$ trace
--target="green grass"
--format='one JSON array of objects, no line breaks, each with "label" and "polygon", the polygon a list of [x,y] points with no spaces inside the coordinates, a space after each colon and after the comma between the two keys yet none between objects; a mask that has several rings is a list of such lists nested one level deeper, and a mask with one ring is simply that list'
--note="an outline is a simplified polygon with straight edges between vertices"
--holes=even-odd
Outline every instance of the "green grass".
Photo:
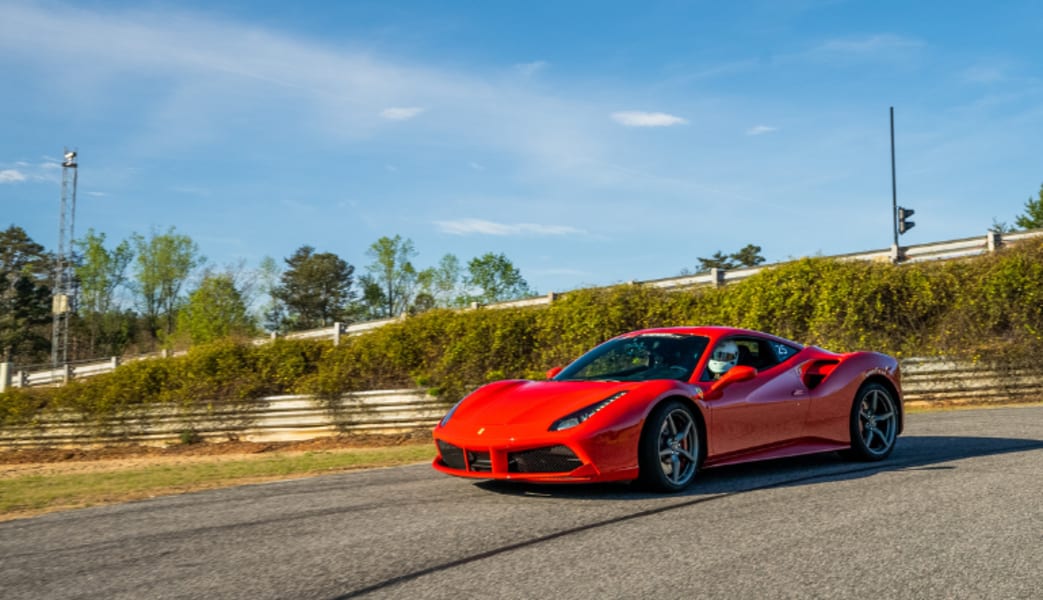
[{"label": "green grass", "polygon": [[346,450],[333,452],[309,452],[301,454],[274,454],[256,458],[172,465],[158,465],[129,468],[105,472],[21,476],[0,480],[0,517],[23,516],[59,509],[89,506],[245,483],[353,469],[394,466],[434,459],[434,449],[431,443],[383,448]]}]

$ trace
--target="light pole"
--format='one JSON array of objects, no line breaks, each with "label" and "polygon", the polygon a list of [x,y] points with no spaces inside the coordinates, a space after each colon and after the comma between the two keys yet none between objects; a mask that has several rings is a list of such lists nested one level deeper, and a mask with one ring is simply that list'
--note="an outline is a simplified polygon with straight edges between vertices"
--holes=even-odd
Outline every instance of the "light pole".
[{"label": "light pole", "polygon": [[898,212],[896,186],[895,152],[894,129],[894,109],[892,105],[890,108],[890,132],[891,154],[892,186],[892,202],[893,224],[893,254],[897,259],[898,253],[898,238],[899,234],[898,227]]},{"label": "light pole", "polygon": [[892,173],[892,203],[893,225],[893,243],[891,255],[892,261],[896,263],[900,262],[903,258],[899,243],[899,235],[904,234],[916,224],[908,218],[915,214],[913,209],[897,206],[895,155],[894,126],[894,110],[893,105],[890,110],[891,167]]}]

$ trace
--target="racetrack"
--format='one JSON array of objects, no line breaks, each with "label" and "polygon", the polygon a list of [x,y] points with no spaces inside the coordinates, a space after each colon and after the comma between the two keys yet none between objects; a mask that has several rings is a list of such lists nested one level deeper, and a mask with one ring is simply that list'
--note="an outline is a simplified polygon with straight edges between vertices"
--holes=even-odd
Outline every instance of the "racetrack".
[{"label": "racetrack", "polygon": [[767,598],[818,597],[1039,598],[1043,585],[1043,406],[912,414],[892,458],[880,464],[847,463],[830,454],[704,471],[685,495],[655,496],[623,486],[536,487],[473,482],[446,477],[423,465],[335,475],[189,494],[0,523],[0,595],[4,598],[617,598],[678,597]]}]

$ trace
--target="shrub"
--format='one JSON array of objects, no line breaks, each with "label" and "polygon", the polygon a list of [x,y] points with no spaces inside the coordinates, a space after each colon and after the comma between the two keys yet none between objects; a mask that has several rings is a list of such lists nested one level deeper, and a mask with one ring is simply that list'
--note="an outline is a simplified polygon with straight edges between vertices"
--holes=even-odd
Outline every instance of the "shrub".
[{"label": "shrub", "polygon": [[59,408],[74,409],[86,419],[100,421],[140,405],[163,403],[186,407],[213,402],[247,405],[260,396],[292,392],[314,394],[336,408],[344,395],[354,391],[424,386],[452,401],[488,380],[504,378],[540,378],[549,367],[565,364],[598,343],[630,330],[665,325],[720,324],[758,329],[839,351],[870,349],[906,356],[941,355],[1040,370],[1037,358],[1043,350],[1043,241],[1034,241],[968,260],[900,265],[807,258],[766,269],[736,285],[671,292],[648,286],[630,285],[571,292],[547,307],[467,311],[433,310],[342,341],[339,347],[328,342],[279,340],[259,346],[226,340],[192,348],[185,357],[129,362],[110,373],[55,389],[13,390],[0,394],[0,424],[29,423],[40,413]]},{"label": "shrub", "polygon": [[53,390],[47,389],[34,389],[12,388],[0,394],[0,426],[10,426],[23,425],[29,423],[41,412],[46,409],[53,394]]},{"label": "shrub", "polygon": [[277,339],[269,343],[254,347],[253,351],[257,378],[264,387],[264,395],[270,395],[300,392],[300,383],[314,374],[322,354],[323,345],[308,341]]}]

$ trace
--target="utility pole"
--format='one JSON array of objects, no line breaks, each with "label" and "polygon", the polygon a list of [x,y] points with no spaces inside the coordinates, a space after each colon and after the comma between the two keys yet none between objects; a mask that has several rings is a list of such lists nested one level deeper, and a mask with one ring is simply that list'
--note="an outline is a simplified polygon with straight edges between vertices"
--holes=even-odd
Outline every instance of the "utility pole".
[{"label": "utility pole", "polygon": [[74,232],[77,180],[78,176],[77,152],[65,149],[62,167],[62,177],[58,245],[55,263],[52,308],[53,320],[51,361],[53,369],[68,362],[69,318],[75,306],[75,271]]},{"label": "utility pole", "polygon": [[895,150],[894,123],[894,109],[892,105],[890,108],[890,132],[891,154],[892,186],[892,202],[893,224],[893,245],[892,254],[897,258],[899,250],[898,211],[896,187]]},{"label": "utility pole", "polygon": [[909,219],[914,213],[914,209],[897,206],[895,155],[894,116],[894,110],[893,105],[890,109],[890,128],[891,150],[893,231],[893,242],[891,254],[892,262],[897,263],[902,261],[904,257],[899,244],[899,235],[907,233],[909,229],[914,227],[915,223]]}]

